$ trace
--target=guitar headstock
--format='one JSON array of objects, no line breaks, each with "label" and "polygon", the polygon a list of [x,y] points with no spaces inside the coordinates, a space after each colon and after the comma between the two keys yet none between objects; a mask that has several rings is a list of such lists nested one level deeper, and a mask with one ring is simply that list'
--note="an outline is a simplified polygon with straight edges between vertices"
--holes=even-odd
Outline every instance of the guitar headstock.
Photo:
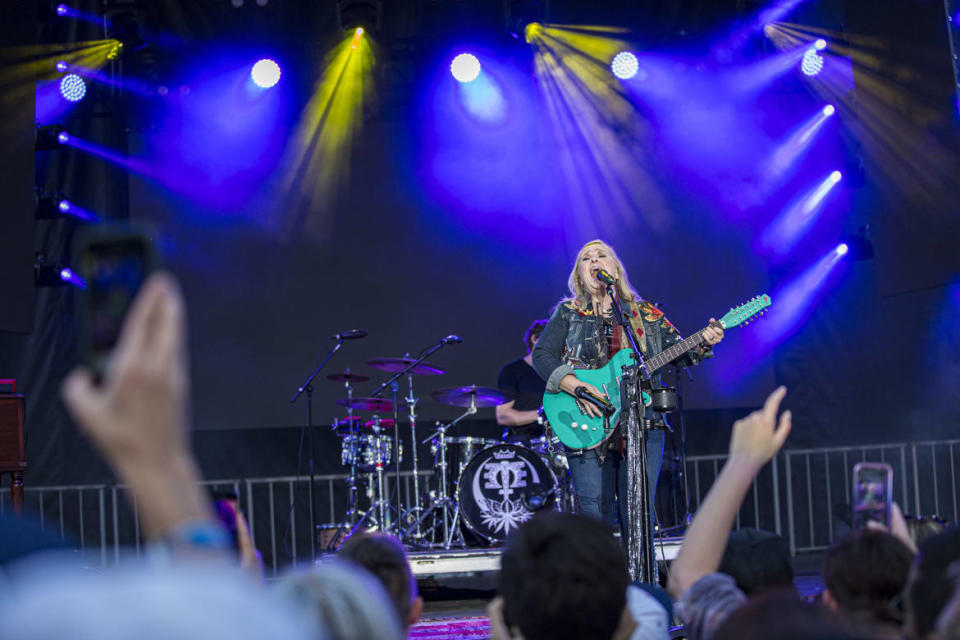
[{"label": "guitar headstock", "polygon": [[762,294],[751,299],[745,303],[735,308],[733,308],[721,318],[719,320],[725,329],[738,326],[742,324],[748,324],[758,317],[764,314],[766,309],[772,305],[771,297],[766,294]]}]

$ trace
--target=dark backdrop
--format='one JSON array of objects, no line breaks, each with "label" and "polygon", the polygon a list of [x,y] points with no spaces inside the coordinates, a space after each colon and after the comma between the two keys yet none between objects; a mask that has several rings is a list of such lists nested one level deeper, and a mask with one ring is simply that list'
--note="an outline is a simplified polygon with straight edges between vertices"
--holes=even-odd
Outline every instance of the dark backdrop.
[{"label": "dark backdrop", "polygon": [[[304,407],[288,405],[290,395],[330,345],[329,335],[345,328],[367,328],[370,337],[346,343],[328,371],[350,368],[376,377],[360,393],[384,376],[362,365],[369,357],[411,354],[453,332],[465,343],[440,350],[432,360],[450,371],[445,377],[416,380],[421,399],[437,388],[473,383],[493,386],[500,366],[523,353],[521,334],[532,319],[544,316],[561,295],[576,247],[597,233],[577,227],[551,196],[530,196],[546,216],[534,225],[517,216],[479,220],[434,193],[420,167],[425,152],[419,118],[410,115],[396,122],[375,118],[366,122],[352,154],[350,178],[322,208],[329,226],[325,235],[277,236],[269,225],[281,202],[225,213],[137,174],[129,179],[131,215],[160,224],[165,261],[181,280],[189,303],[195,427],[211,433],[204,445],[204,465],[210,475],[275,472],[295,466],[295,451],[267,451],[265,429],[300,424]],[[935,236],[939,244],[926,246],[919,235],[902,232],[918,205],[908,197],[883,201],[877,177],[869,171],[862,195],[854,199],[849,217],[876,223],[880,210],[895,229],[879,237],[874,262],[853,263],[821,297],[803,326],[758,362],[742,341],[746,331],[731,332],[714,360],[692,371],[696,381],[686,384],[688,407],[713,410],[690,414],[691,453],[723,450],[731,416],[758,404],[775,382],[789,385],[788,404],[798,416],[790,447],[951,437],[960,417],[957,327],[960,323],[960,301],[956,288],[955,222],[946,212],[928,212],[922,233]],[[750,251],[753,230],[748,222],[703,215],[702,202],[682,196],[686,184],[674,178],[669,227],[661,233],[612,238],[640,294],[659,303],[682,331],[690,332],[737,302],[779,284],[777,275]],[[75,359],[71,292],[61,289],[40,304],[34,335],[28,340],[4,336],[0,346],[0,373],[20,377],[29,400],[30,483],[100,479],[105,473],[63,417],[56,384]],[[167,3],[161,24],[201,38],[217,32],[218,16],[257,18],[219,3]],[[334,404],[340,387],[320,379],[313,403],[317,423],[343,414]],[[456,414],[425,399],[420,412],[423,423]],[[335,439],[319,439],[329,471],[336,467]],[[149,147],[150,132],[133,134],[132,154]],[[37,241],[65,249],[68,232]],[[461,433],[493,429],[486,409],[486,425],[463,426]],[[315,6],[321,29],[329,28],[330,14]],[[895,15],[877,29],[894,38]],[[915,271],[917,245],[925,248],[922,271]],[[534,228],[537,242],[517,242]],[[101,176],[88,183],[91,189],[109,182]],[[955,202],[949,186],[940,201]],[[896,4],[908,16],[913,2]],[[236,429],[258,429],[247,439]],[[293,447],[295,436],[276,439]],[[890,288],[891,271],[902,277]]]}]

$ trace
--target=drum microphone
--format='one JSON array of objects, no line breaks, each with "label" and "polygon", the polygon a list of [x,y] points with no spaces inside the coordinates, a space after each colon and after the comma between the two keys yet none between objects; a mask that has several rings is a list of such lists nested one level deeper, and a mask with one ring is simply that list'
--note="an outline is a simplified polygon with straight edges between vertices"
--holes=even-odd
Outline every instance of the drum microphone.
[{"label": "drum microphone", "polygon": [[455,335],[449,335],[443,338],[441,342],[446,345],[449,344],[458,344],[463,342],[462,337]]},{"label": "drum microphone", "polygon": [[336,334],[330,337],[336,340],[353,339],[365,338],[368,334],[367,330],[356,329],[344,331]]},{"label": "drum microphone", "polygon": [[605,415],[609,416],[613,414],[616,410],[613,404],[608,401],[604,398],[597,395],[591,392],[584,386],[578,386],[574,392],[575,396],[594,405],[602,411]]},{"label": "drum microphone", "polygon": [[601,269],[597,271],[596,276],[597,280],[609,286],[614,285],[615,281],[612,275],[605,270]]},{"label": "drum microphone", "polygon": [[527,490],[521,497],[521,502],[528,511],[533,512],[548,506],[550,498],[554,497],[556,493],[556,487],[553,487],[548,490],[541,492]]}]

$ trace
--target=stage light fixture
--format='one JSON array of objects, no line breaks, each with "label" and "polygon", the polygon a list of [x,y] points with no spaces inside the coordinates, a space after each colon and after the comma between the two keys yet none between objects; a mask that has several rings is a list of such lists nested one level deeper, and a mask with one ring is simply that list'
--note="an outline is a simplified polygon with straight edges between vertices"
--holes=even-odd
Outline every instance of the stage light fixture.
[{"label": "stage light fixture", "polygon": [[838,182],[842,179],[842,174],[839,170],[835,170],[830,174],[829,179],[834,184]]},{"label": "stage light fixture", "polygon": [[849,250],[849,246],[845,243],[841,243],[836,247],[835,251],[839,256],[843,256],[847,254]]},{"label": "stage light fixture", "polygon": [[146,41],[143,34],[143,27],[144,19],[142,11],[137,8],[117,8],[106,12],[104,16],[105,29],[107,38],[118,40],[124,51],[135,51],[146,46]]},{"label": "stage light fixture", "polygon": [[813,77],[820,73],[824,65],[824,58],[817,53],[816,49],[812,48],[805,52],[801,61],[801,70],[803,74],[809,77]]},{"label": "stage light fixture", "polygon": [[69,68],[69,64],[65,60],[61,60],[56,63],[56,71],[59,73],[65,73]]},{"label": "stage light fixture", "polygon": [[829,117],[834,115],[836,111],[834,105],[828,104],[823,108],[822,112],[824,116]]},{"label": "stage light fixture", "polygon": [[822,39],[817,39],[814,44],[814,48],[819,51],[826,49],[827,45],[827,44],[826,40]]},{"label": "stage light fixture", "polygon": [[37,126],[35,138],[35,151],[49,151],[58,149],[69,141],[69,136],[62,125],[47,125],[38,127]]},{"label": "stage light fixture", "polygon": [[350,31],[360,27],[366,32],[376,32],[380,29],[382,10],[382,3],[378,0],[341,0],[336,3],[337,19],[342,31]]},{"label": "stage light fixture", "polygon": [[874,248],[871,237],[870,225],[862,225],[855,234],[848,234],[841,237],[841,246],[847,247],[847,251],[850,260],[857,261],[871,260],[874,256]]},{"label": "stage light fixture", "polygon": [[251,80],[258,86],[265,89],[273,87],[279,82],[281,75],[281,68],[273,59],[261,59],[253,65],[251,72]]},{"label": "stage light fixture", "polygon": [[59,4],[56,8],[56,14],[61,17],[68,15],[69,11],[69,7],[65,4]]},{"label": "stage light fixture", "polygon": [[47,261],[44,256],[38,254],[35,259],[34,264],[34,278],[36,287],[53,287],[71,285],[81,288],[87,288],[87,283],[80,275],[75,272],[67,265],[61,262]]},{"label": "stage light fixture", "polygon": [[481,71],[481,65],[477,57],[469,53],[462,53],[453,58],[450,67],[451,74],[458,82],[467,83],[474,81],[479,75]]},{"label": "stage light fixture", "polygon": [[76,103],[83,99],[87,91],[86,84],[82,77],[76,74],[71,73],[63,77],[60,83],[59,88],[61,96],[69,102]]},{"label": "stage light fixture", "polygon": [[636,55],[628,51],[624,51],[617,54],[611,62],[611,72],[618,78],[624,80],[629,80],[636,76],[639,69],[639,63]]}]

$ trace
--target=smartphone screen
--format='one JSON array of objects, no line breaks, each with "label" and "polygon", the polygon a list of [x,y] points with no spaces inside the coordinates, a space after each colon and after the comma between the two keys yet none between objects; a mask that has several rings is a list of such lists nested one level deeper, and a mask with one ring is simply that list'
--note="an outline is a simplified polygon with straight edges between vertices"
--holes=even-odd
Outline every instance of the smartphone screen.
[{"label": "smartphone screen", "polygon": [[854,467],[853,478],[853,529],[866,529],[868,521],[874,521],[886,527],[889,527],[892,496],[892,469],[889,465],[881,463],[859,463]]},{"label": "smartphone screen", "polygon": [[80,271],[88,284],[82,309],[81,338],[84,359],[98,380],[105,372],[112,351],[118,340],[125,317],[141,286],[154,267],[152,247],[150,240],[146,235],[127,229],[99,231],[98,237],[90,238],[82,246],[79,258]]}]

